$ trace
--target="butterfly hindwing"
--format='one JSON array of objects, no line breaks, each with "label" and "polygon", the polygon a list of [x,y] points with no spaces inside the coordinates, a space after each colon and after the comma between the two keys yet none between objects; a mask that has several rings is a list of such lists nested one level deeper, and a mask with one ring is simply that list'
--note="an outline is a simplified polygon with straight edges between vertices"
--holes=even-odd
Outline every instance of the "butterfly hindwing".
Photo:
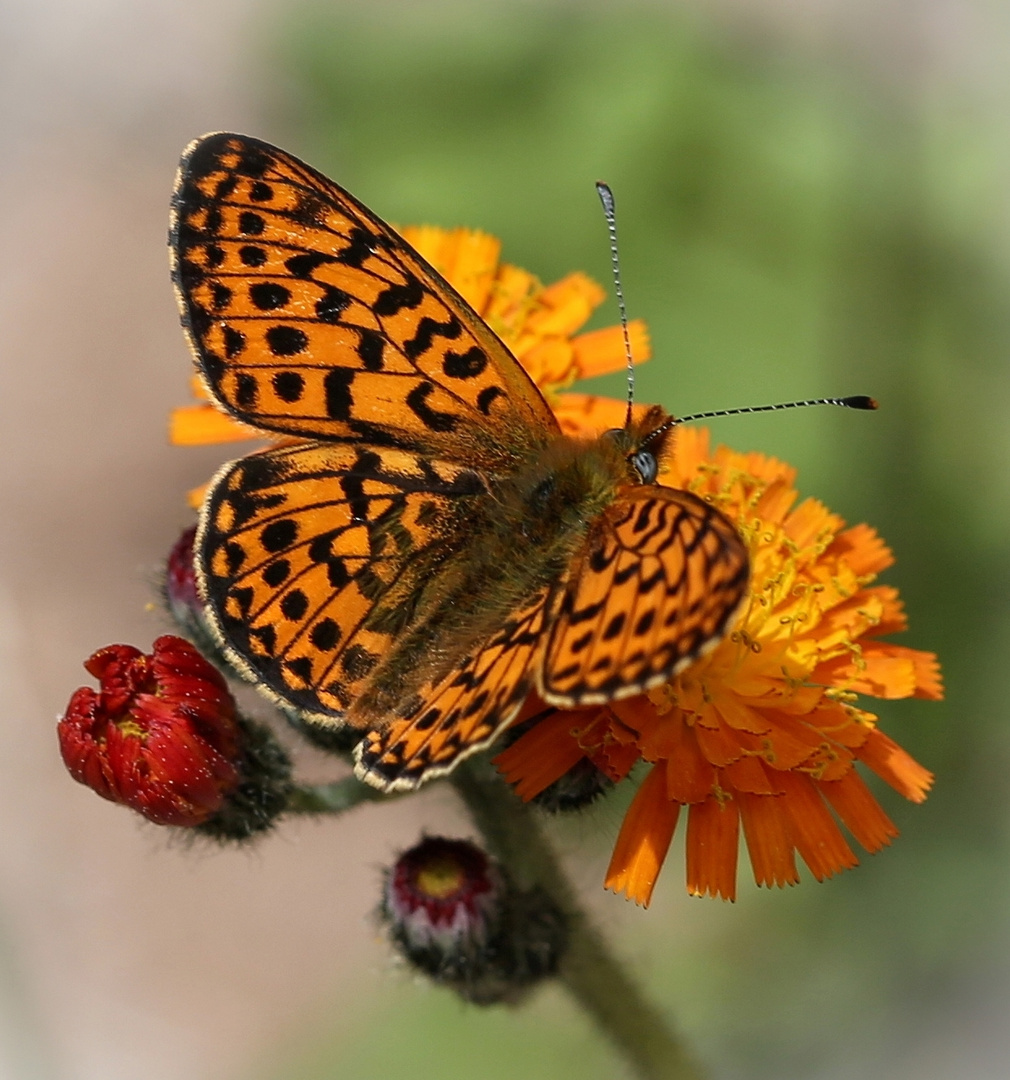
[{"label": "butterfly hindwing", "polygon": [[424,448],[433,455],[490,469],[507,467],[558,428],[552,412],[531,380],[496,336],[453,288],[389,227],[343,189],[292,156],[259,140],[232,134],[211,134],[193,143],[183,157],[173,201],[172,242],[175,284],[197,364],[211,392],[226,410],[249,425],[291,435]]},{"label": "butterfly hindwing", "polygon": [[414,789],[422,780],[449,772],[461,759],[489,744],[517,713],[533,684],[535,659],[541,647],[555,592],[547,587],[534,594],[493,636],[444,677],[422,688],[408,715],[391,717],[385,726],[369,731],[356,749],[357,776],[384,790]]},{"label": "butterfly hindwing", "polygon": [[254,454],[224,467],[204,501],[196,554],[209,615],[238,666],[275,696],[314,716],[342,718],[362,691],[379,660],[410,619],[412,606],[459,529],[454,525],[469,500],[485,495],[482,480],[465,467],[427,460],[401,449],[303,442]]},{"label": "butterfly hindwing", "polygon": [[747,589],[749,570],[747,550],[735,527],[721,512],[687,491],[642,485],[625,490],[591,530],[586,549],[572,571],[546,645],[541,687],[544,700],[564,706],[599,704],[642,691],[665,681],[723,636],[740,607]]}]

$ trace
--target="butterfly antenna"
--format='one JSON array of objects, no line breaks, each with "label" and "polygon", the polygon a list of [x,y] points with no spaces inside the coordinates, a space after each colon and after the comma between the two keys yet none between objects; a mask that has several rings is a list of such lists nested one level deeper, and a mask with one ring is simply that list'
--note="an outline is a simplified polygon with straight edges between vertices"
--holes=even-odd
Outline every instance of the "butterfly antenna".
[{"label": "butterfly antenna", "polygon": [[863,410],[875,410],[879,407],[877,401],[871,397],[863,395],[855,395],[842,398],[832,398],[812,399],[765,405],[704,412],[672,418],[648,436],[645,442],[651,441],[670,428],[685,423],[727,416],[824,405]]},{"label": "butterfly antenna", "polygon": [[596,188],[602,204],[607,224],[610,243],[612,270],[615,290],[619,307],[620,319],[626,354],[628,377],[627,409],[625,427],[630,427],[634,397],[634,366],[628,324],[626,307],[621,284],[618,249],[615,203],[611,189],[605,182],[597,181]]}]

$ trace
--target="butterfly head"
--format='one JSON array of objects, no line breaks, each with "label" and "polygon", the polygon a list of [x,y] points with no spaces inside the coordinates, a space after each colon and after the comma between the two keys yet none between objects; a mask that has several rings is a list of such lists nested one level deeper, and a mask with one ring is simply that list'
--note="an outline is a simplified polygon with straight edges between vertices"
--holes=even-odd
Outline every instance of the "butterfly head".
[{"label": "butterfly head", "polygon": [[632,415],[624,428],[612,429],[606,432],[604,437],[614,442],[625,457],[631,478],[634,482],[642,484],[654,484],[658,476],[659,466],[667,442],[673,429],[673,418],[660,406],[651,406]]}]

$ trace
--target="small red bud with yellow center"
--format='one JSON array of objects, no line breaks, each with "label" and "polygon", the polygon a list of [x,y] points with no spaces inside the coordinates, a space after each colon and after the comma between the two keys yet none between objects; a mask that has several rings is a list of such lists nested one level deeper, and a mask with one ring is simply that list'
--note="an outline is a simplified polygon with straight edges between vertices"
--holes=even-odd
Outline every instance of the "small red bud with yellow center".
[{"label": "small red bud with yellow center", "polygon": [[379,915],[388,927],[390,937],[406,960],[423,973],[476,1005],[517,1000],[538,981],[555,973],[567,937],[565,919],[542,889],[517,890],[496,862],[471,842],[430,836],[400,856],[387,875]]},{"label": "small red bud with yellow center", "polygon": [[59,721],[58,733],[63,759],[72,776],[107,799],[127,805],[156,824],[196,827],[221,810],[227,796],[240,785],[239,764],[242,735],[234,703],[224,679],[188,641],[168,634],[157,639],[149,655],[129,645],[111,645],[94,653],[83,666],[100,682],[99,691],[83,686],[73,694],[64,717]]},{"label": "small red bud with yellow center", "polygon": [[398,937],[410,951],[422,953],[470,955],[482,947],[497,927],[502,896],[502,881],[497,869],[484,852],[468,841],[429,837],[401,855],[388,874],[383,909]]}]

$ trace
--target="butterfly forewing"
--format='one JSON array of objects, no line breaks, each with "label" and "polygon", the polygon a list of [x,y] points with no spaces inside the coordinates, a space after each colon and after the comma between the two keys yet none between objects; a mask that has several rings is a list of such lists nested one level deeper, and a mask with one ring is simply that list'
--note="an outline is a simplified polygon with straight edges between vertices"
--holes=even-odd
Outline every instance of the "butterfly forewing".
[{"label": "butterfly forewing", "polygon": [[397,448],[310,443],[278,448],[244,458],[223,469],[206,499],[196,549],[209,612],[228,648],[245,671],[280,698],[314,715],[341,717],[354,703],[396,634],[409,624],[412,606],[440,560],[458,554],[459,515],[465,515],[468,500],[486,496],[480,477],[459,465],[430,461]]},{"label": "butterfly forewing", "polygon": [[174,277],[197,364],[212,393],[230,413],[253,426],[301,436],[425,448],[434,455],[487,468],[507,467],[558,428],[552,413],[524,371],[470,306],[401,238],[348,193],[299,160],[274,147],[243,136],[216,133],[193,143],[182,160],[173,206]]},{"label": "butterfly forewing", "polygon": [[749,572],[747,549],[733,525],[721,512],[686,491],[643,485],[626,491],[594,526],[579,564],[574,567],[547,642],[542,679],[542,696],[552,704],[574,706],[601,703],[630,695],[663,682],[721,638],[741,604],[747,588]]}]

